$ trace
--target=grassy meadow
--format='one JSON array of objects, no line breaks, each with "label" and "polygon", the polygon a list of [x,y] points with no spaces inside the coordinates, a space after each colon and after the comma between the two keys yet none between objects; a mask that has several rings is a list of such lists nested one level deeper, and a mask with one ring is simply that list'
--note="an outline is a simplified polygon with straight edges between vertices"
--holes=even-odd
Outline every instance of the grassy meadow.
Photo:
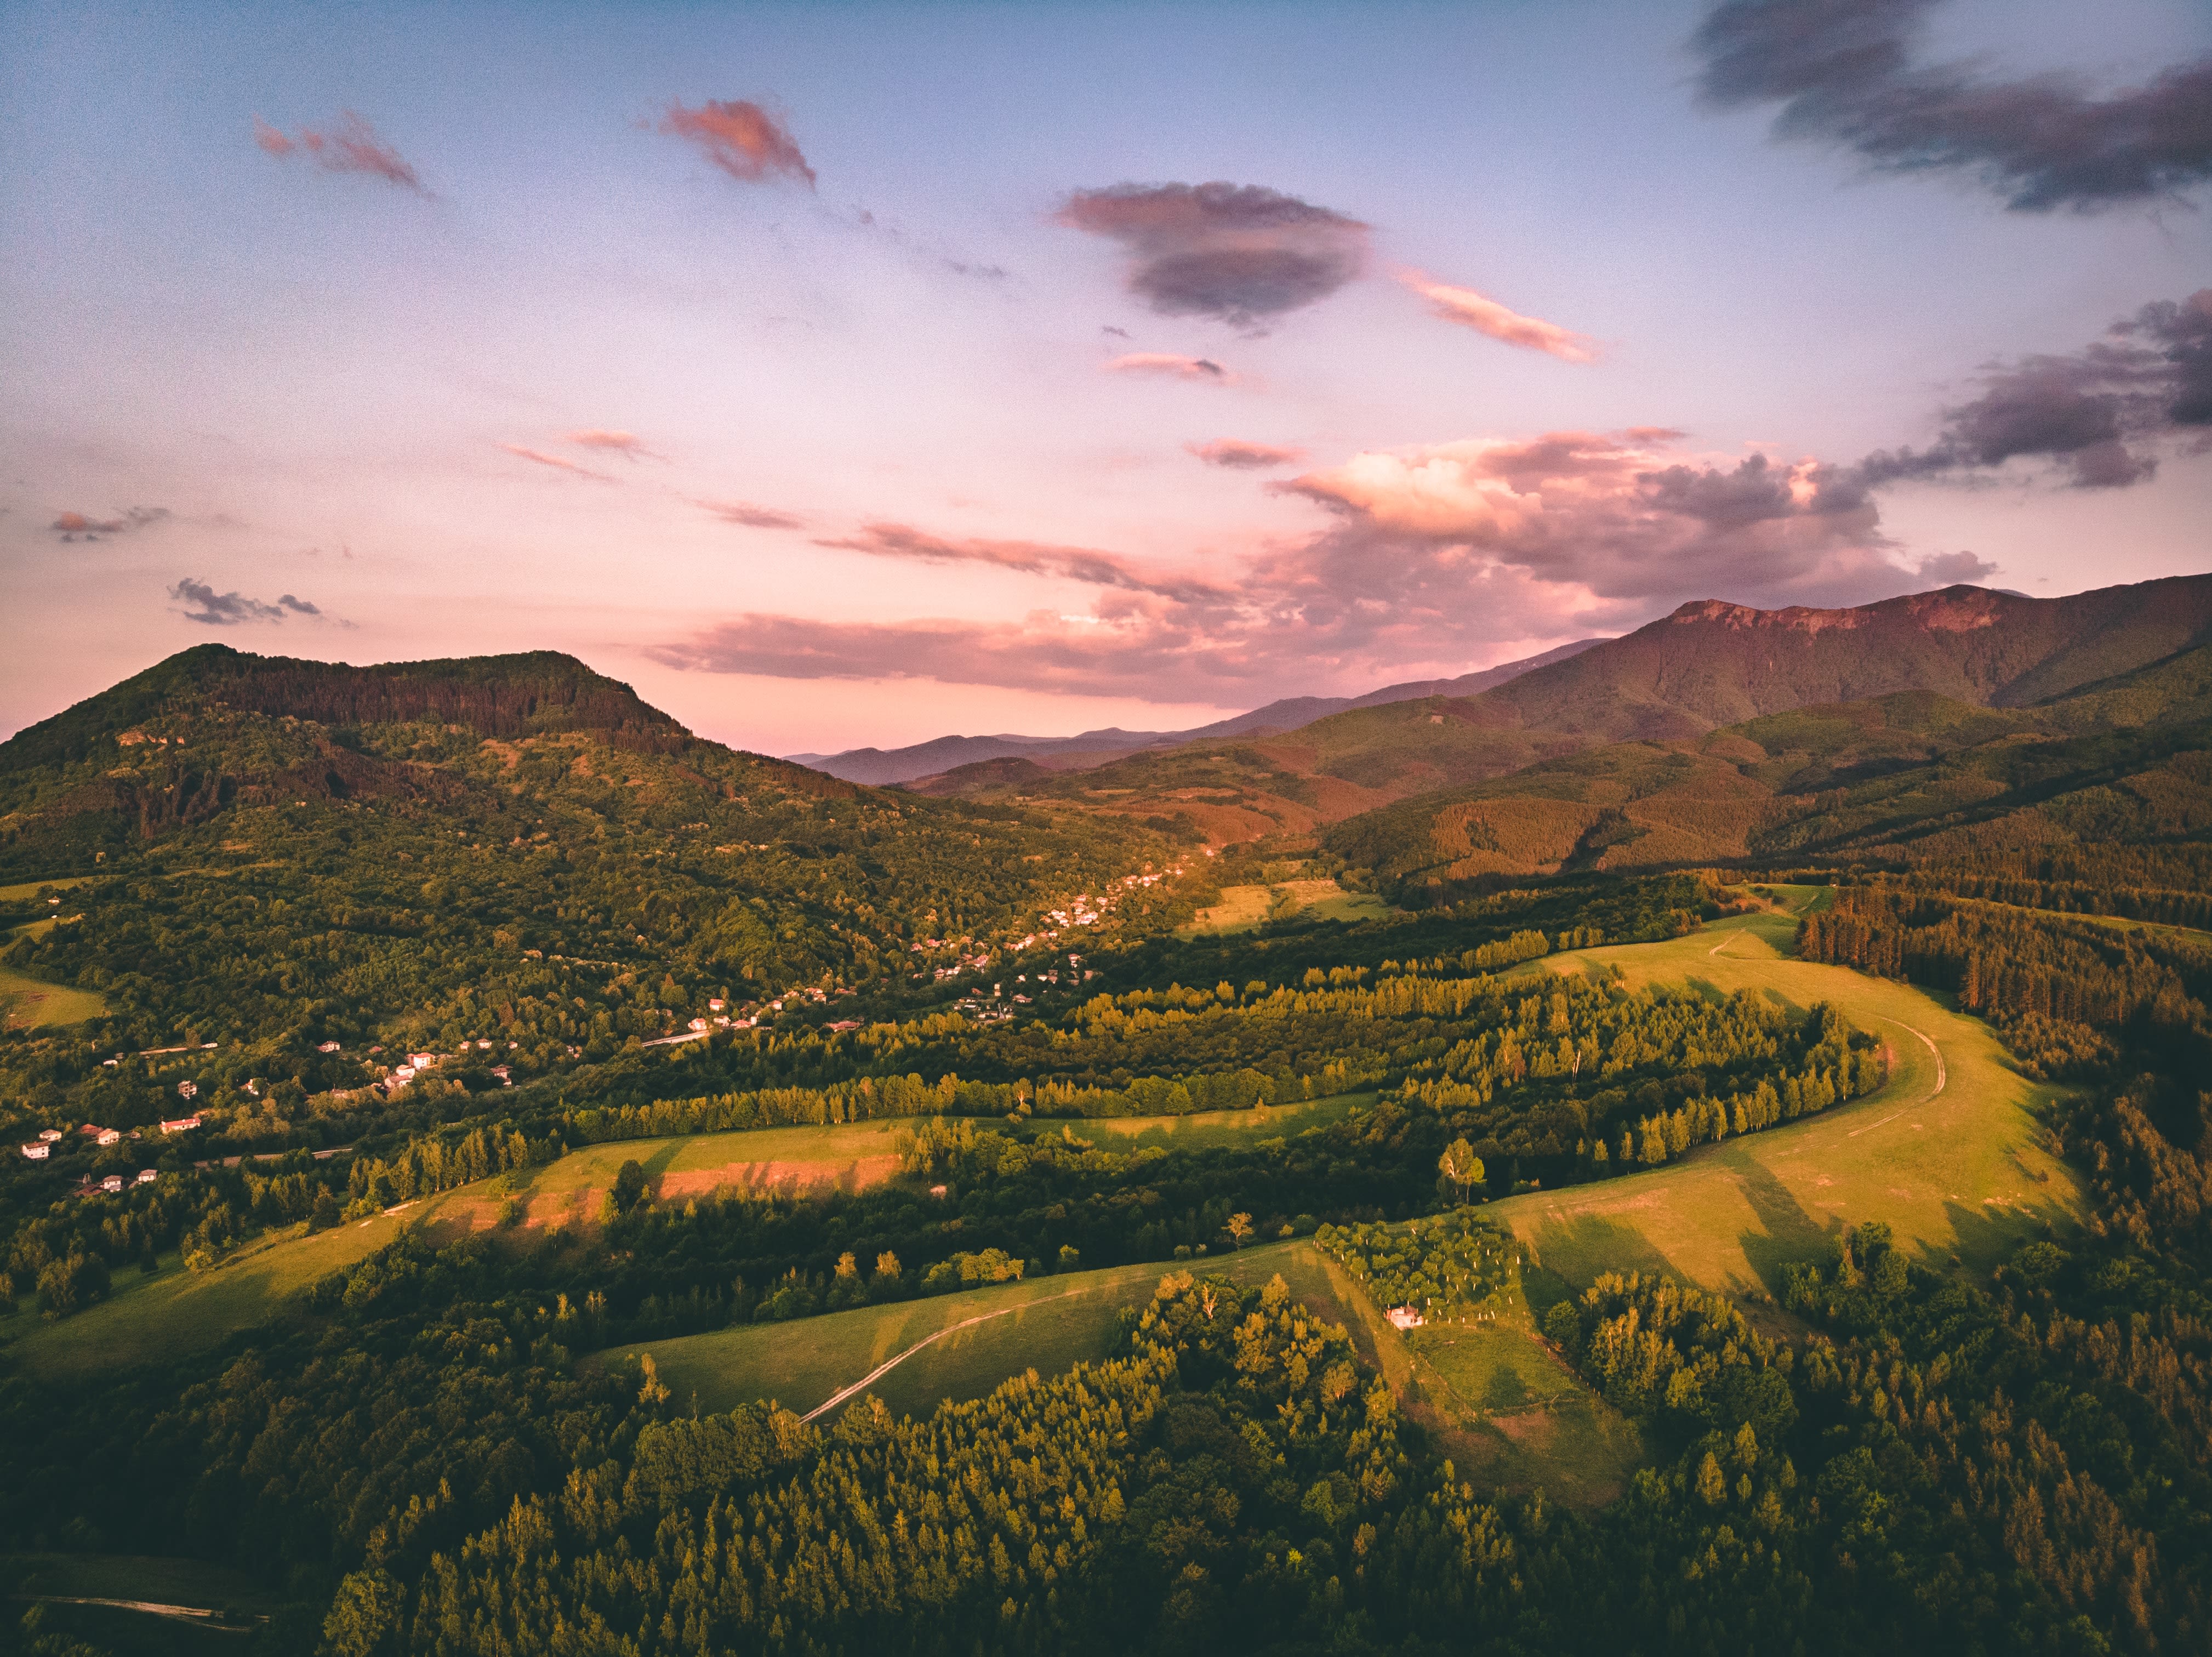
[{"label": "grassy meadow", "polygon": [[1185,937],[1237,933],[1254,929],[1270,918],[1352,922],[1383,917],[1391,912],[1387,902],[1375,894],[1346,892],[1334,879],[1288,880],[1270,885],[1224,886],[1219,904],[1199,912],[1177,935]]},{"label": "grassy meadow", "polygon": [[929,1336],[951,1331],[884,1374],[868,1391],[898,1413],[926,1414],[940,1401],[978,1398],[1026,1368],[1048,1375],[1105,1357],[1119,1336],[1121,1312],[1146,1304],[1164,1275],[1185,1270],[1257,1286],[1279,1272],[1302,1300],[1333,1300],[1325,1264],[1310,1244],[1286,1241],[1177,1263],[1152,1263],[1060,1275],[780,1323],[761,1324],[608,1349],[588,1362],[627,1368],[647,1351],[678,1400],[714,1411],[769,1398],[805,1414]]},{"label": "grassy meadow", "polygon": [[1668,943],[1590,949],[1549,957],[1523,971],[1566,972],[1620,967],[1629,986],[1686,982],[1708,994],[1753,990],[1803,1009],[1821,1000],[1837,1004],[1856,1026],[1881,1036],[1889,1052],[1890,1078],[1876,1093],[1783,1127],[1705,1147],[1649,1173],[1504,1199],[1489,1211],[1534,1247],[1543,1265],[1577,1287],[1607,1270],[1661,1271],[1759,1303],[1779,1287],[1782,1265],[1819,1254],[1846,1223],[1880,1218],[1927,1264],[1989,1266],[2049,1226],[2069,1224],[2081,1205],[2077,1178],[2055,1154],[2037,1110],[2058,1090],[2031,1083],[2010,1066],[1993,1031],[1917,988],[1788,957],[1795,921],[1781,913],[1733,917]]}]

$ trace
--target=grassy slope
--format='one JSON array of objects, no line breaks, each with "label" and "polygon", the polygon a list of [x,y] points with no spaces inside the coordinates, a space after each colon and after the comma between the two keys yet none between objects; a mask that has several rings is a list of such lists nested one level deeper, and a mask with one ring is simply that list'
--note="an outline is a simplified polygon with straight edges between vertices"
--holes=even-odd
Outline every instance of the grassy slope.
[{"label": "grassy slope", "polygon": [[1372,894],[1348,892],[1333,880],[1291,880],[1273,885],[1224,886],[1221,904],[1199,913],[1177,935],[1185,936],[1230,934],[1252,930],[1266,920],[1276,891],[1286,892],[1295,899],[1297,917],[1310,920],[1339,920],[1349,923],[1386,917],[1392,912],[1384,900]]},{"label": "grassy slope", "polygon": [[[1778,1288],[1783,1264],[1818,1253],[1845,1223],[1881,1218],[1928,1264],[1993,1264],[2024,1239],[2078,1213],[2081,1194],[2075,1174],[2052,1154],[2033,1110],[2055,1090],[2031,1084],[2010,1068],[1992,1031],[1907,985],[1785,958],[1796,923],[1771,913],[1735,918],[1671,943],[1591,950],[1552,957],[1529,970],[1567,972],[1618,964],[1632,988],[1653,981],[1688,982],[1719,994],[1745,988],[1778,996],[1799,1008],[1832,1001],[1858,1026],[1882,1035],[1891,1055],[1891,1079],[1878,1093],[1789,1126],[1704,1148],[1652,1173],[1505,1199],[1490,1211],[1536,1247],[1544,1266],[1577,1286],[1608,1269],[1658,1270],[1756,1301]],[[1941,1053],[1943,1089],[1936,1095],[1938,1061],[1911,1030],[1929,1036]]]},{"label": "grassy slope", "polygon": [[[524,1240],[534,1242],[562,1224],[596,1224],[603,1197],[623,1161],[639,1160],[664,1200],[678,1201],[713,1190],[757,1192],[879,1183],[897,1173],[893,1142],[902,1123],[895,1121],[768,1130],[607,1143],[583,1148],[550,1165],[460,1187],[386,1214],[310,1237],[283,1233],[251,1246],[209,1274],[191,1275],[171,1258],[153,1279],[128,1266],[116,1272],[110,1300],[66,1319],[46,1323],[29,1306],[0,1320],[4,1361],[51,1377],[88,1374],[200,1349],[283,1314],[286,1297],[394,1240],[404,1225],[421,1224],[437,1241],[495,1227],[507,1197],[520,1194],[526,1203]],[[1070,1123],[1078,1136],[1126,1150],[1158,1143],[1190,1149],[1290,1135],[1345,1115],[1361,1095],[1264,1110]]]},{"label": "grassy slope", "polygon": [[240,1329],[265,1321],[279,1312],[286,1297],[393,1240],[410,1214],[375,1217],[306,1238],[281,1234],[241,1250],[210,1273],[195,1274],[184,1270],[174,1257],[165,1257],[163,1270],[152,1279],[127,1266],[115,1272],[110,1299],[64,1319],[46,1323],[24,1298],[17,1313],[0,1320],[5,1361],[52,1378],[102,1374],[215,1344]]},{"label": "grassy slope", "polygon": [[106,1015],[107,1009],[104,998],[95,991],[46,983],[0,968],[0,1022],[9,1027],[59,1026]]},{"label": "grassy slope", "polygon": [[870,1391],[898,1412],[925,1413],[942,1399],[976,1398],[1026,1368],[1050,1374],[1105,1355],[1117,1337],[1121,1310],[1146,1304],[1164,1275],[1183,1268],[1259,1285],[1279,1271],[1302,1299],[1330,1300],[1325,1265],[1309,1244],[1278,1243],[1178,1264],[1147,1264],[1053,1276],[780,1324],[757,1325],[610,1349],[590,1362],[623,1367],[648,1350],[678,1400],[716,1411],[767,1397],[807,1412],[915,1342],[980,1314],[1017,1308],[937,1341],[885,1374]]}]

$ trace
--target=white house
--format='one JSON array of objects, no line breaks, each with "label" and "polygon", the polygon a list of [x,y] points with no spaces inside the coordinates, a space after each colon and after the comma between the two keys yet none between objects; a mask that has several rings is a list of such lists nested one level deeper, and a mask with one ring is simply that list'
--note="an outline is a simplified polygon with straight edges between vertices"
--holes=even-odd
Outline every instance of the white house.
[{"label": "white house", "polygon": [[40,1141],[50,1145],[61,1140],[64,1136],[60,1130],[47,1129],[40,1130],[38,1136]]},{"label": "white house", "polygon": [[154,1183],[157,1178],[157,1170],[149,1168],[140,1170],[134,1183],[140,1185],[145,1185]]},{"label": "white house", "polygon": [[124,1181],[120,1174],[111,1174],[104,1178],[100,1183],[100,1188],[105,1191],[111,1193],[119,1192],[123,1188]]},{"label": "white house", "polygon": [[190,1116],[173,1120],[163,1120],[160,1125],[164,1135],[196,1130],[201,1126],[201,1118],[196,1113]]},{"label": "white house", "polygon": [[407,1054],[407,1066],[416,1071],[433,1067],[439,1063],[439,1056],[434,1053],[422,1052]]},{"label": "white house", "polygon": [[96,1140],[97,1144],[103,1147],[116,1144],[120,1142],[122,1136],[119,1130],[110,1128],[99,1130]]},{"label": "white house", "polygon": [[1394,1327],[1402,1331],[1424,1325],[1425,1320],[1420,1313],[1410,1306],[1401,1306],[1389,1309],[1386,1316]]},{"label": "white house", "polygon": [[50,1157],[51,1145],[41,1142],[33,1142],[21,1146],[22,1154],[28,1160],[46,1160]]},{"label": "white house", "polygon": [[323,1053],[331,1053],[341,1051],[341,1044],[334,1039],[318,1044],[317,1051]]}]

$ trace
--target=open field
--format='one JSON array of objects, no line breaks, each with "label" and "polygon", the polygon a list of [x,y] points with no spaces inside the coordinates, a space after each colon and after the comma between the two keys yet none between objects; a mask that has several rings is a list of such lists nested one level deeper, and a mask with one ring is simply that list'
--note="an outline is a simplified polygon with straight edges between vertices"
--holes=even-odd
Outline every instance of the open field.
[{"label": "open field", "polygon": [[149,1279],[131,1265],[116,1270],[110,1298],[64,1319],[46,1323],[25,1297],[15,1314],[0,1319],[0,1363],[50,1379],[106,1373],[214,1345],[239,1331],[278,1316],[288,1296],[393,1240],[415,1210],[346,1224],[312,1236],[280,1232],[241,1249],[211,1271],[196,1274],[185,1270],[174,1255],[164,1256],[161,1272]]},{"label": "open field", "polygon": [[[210,1274],[191,1275],[173,1260],[153,1279],[128,1266],[115,1272],[110,1299],[67,1319],[47,1324],[29,1306],[0,1319],[0,1359],[49,1376],[88,1373],[214,1345],[237,1331],[280,1316],[286,1297],[394,1240],[405,1225],[421,1225],[434,1242],[495,1228],[510,1196],[526,1204],[517,1243],[535,1244],[558,1226],[596,1226],[604,1197],[623,1161],[640,1161],[658,1200],[676,1202],[715,1191],[753,1194],[865,1188],[897,1175],[896,1136],[905,1121],[892,1120],[618,1142],[584,1147],[547,1166],[477,1181],[312,1237],[284,1232],[252,1244]],[[1120,1150],[1160,1143],[1189,1150],[1239,1145],[1296,1133],[1346,1115],[1364,1096],[1353,1095],[1262,1110],[1069,1122],[1077,1136]]]},{"label": "open field", "polygon": [[1759,914],[1717,922],[1703,932],[1662,944],[1602,947],[1550,957],[1523,971],[1568,972],[1620,966],[1629,985],[1686,982],[1714,995],[1749,988],[1800,1008],[1831,1001],[1857,1026],[1881,1035],[1889,1051],[1890,1079],[1877,1093],[1790,1125],[1702,1148],[1652,1173],[1501,1200],[1490,1212],[1536,1248],[1543,1264],[1578,1287],[1606,1270],[1656,1270],[1747,1298],[1753,1312],[1778,1287],[1784,1264],[1819,1255],[1845,1224],[1881,1218],[1928,1264],[1989,1266],[2049,1226],[2071,1223],[2082,1196],[2075,1176],[2054,1154],[2034,1112],[2058,1091],[2031,1083],[2011,1069],[1993,1032],[1910,985],[1787,958],[1795,923],[1783,914]]},{"label": "open field", "polygon": [[62,891],[85,884],[92,877],[87,876],[58,878],[0,886],[0,904],[10,904],[34,899],[41,891]]},{"label": "open field", "polygon": [[211,1609],[225,1606],[266,1612],[283,1599],[246,1572],[204,1561],[174,1557],[86,1554],[0,1554],[0,1581],[9,1593],[139,1600]]},{"label": "open field", "polygon": [[625,1367],[647,1351],[678,1401],[716,1412],[767,1398],[803,1413],[811,1411],[885,1362],[940,1331],[952,1331],[890,1369],[857,1398],[872,1393],[897,1412],[925,1415],[940,1401],[977,1398],[1028,1368],[1047,1375],[1106,1356],[1119,1335],[1121,1311],[1146,1304],[1164,1275],[1185,1269],[1255,1287],[1279,1271],[1300,1299],[1332,1299],[1325,1264],[1311,1245],[1291,1241],[1177,1263],[1152,1263],[1056,1276],[776,1324],[763,1324],[608,1349],[589,1362]]},{"label": "open field", "polygon": [[[0,968],[0,1025],[11,1028],[64,1026],[105,1015],[107,1010],[104,998],[95,991],[45,983]],[[33,923],[32,927],[51,926],[52,922]]]},{"label": "open field", "polygon": [[1286,899],[1281,918],[1354,921],[1382,917],[1391,912],[1384,900],[1374,894],[1346,892],[1334,879],[1310,880],[1291,880],[1272,885],[1231,886],[1222,888],[1222,903],[1200,912],[1177,935],[1188,936],[1235,933],[1253,929],[1266,921],[1279,893]]},{"label": "open field", "polygon": [[[1181,1117],[1142,1117],[1090,1118],[1065,1124],[1074,1138],[1109,1150],[1123,1151],[1151,1146],[1186,1150],[1249,1147],[1266,1139],[1291,1136],[1336,1121],[1372,1100],[1371,1093],[1239,1111],[1200,1112]],[[1049,1121],[1037,1124],[1049,1130]]]}]

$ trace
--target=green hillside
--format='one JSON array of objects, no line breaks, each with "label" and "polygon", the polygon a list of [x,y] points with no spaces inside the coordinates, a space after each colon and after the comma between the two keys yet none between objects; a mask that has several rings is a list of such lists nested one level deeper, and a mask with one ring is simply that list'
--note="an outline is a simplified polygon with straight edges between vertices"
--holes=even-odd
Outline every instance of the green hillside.
[{"label": "green hillside", "polygon": [[1334,856],[1372,871],[1379,885],[1404,901],[1437,900],[1492,878],[1739,862],[1953,858],[1979,845],[2027,845],[2068,840],[2160,842],[2197,833],[2212,822],[2212,780],[2203,772],[2202,685],[2212,670],[2212,649],[2197,649],[2075,697],[2028,709],[1990,709],[1920,691],[1765,716],[1692,739],[1606,744],[1466,789],[1412,799],[1339,825],[1324,841]]}]

